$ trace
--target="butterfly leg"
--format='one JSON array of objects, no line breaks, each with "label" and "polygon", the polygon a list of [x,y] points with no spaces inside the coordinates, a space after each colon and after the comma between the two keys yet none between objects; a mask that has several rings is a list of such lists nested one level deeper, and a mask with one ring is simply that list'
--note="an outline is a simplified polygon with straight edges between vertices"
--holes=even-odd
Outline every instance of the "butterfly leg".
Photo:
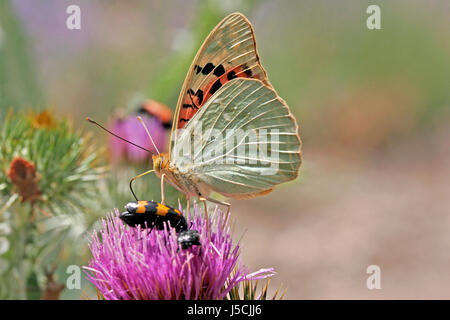
[{"label": "butterfly leg", "polygon": [[226,202],[217,200],[212,198],[203,198],[206,200],[212,202],[216,204],[223,205],[227,207],[227,210],[225,218],[223,221],[224,221],[224,226],[227,220],[228,220],[231,207],[231,204]]},{"label": "butterfly leg", "polygon": [[209,223],[210,225],[207,209],[207,202],[206,204],[207,199],[203,197],[199,197],[199,199],[202,203],[203,201],[204,206],[205,220],[206,218],[207,230],[208,238],[210,241],[210,228]]},{"label": "butterfly leg", "polygon": [[154,169],[147,171],[134,177],[131,179],[129,184],[131,192],[136,200],[137,202],[138,200],[138,199],[136,195],[133,190],[132,185],[133,181],[141,177],[154,171]]},{"label": "butterfly leg", "polygon": [[217,204],[226,206],[227,208],[226,216],[228,216],[229,212],[230,212],[231,204],[226,202],[221,201],[211,198],[203,198],[206,200],[214,203]]},{"label": "butterfly leg", "polygon": [[161,179],[161,204],[165,205],[165,197],[164,186],[164,182],[165,174],[162,174]]},{"label": "butterfly leg", "polygon": [[187,215],[190,219],[190,196],[187,196]]}]

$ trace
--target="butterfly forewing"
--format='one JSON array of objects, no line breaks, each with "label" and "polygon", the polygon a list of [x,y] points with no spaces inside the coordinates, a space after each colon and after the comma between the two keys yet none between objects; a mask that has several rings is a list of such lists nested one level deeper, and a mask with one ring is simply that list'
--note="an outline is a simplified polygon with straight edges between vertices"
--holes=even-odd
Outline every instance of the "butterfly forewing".
[{"label": "butterfly forewing", "polygon": [[249,21],[241,13],[235,13],[229,15],[221,21],[209,35],[199,50],[189,70],[178,101],[176,115],[174,122],[172,134],[172,147],[175,143],[178,135],[176,129],[184,128],[190,120],[205,104],[216,92],[228,82],[236,78],[251,78],[261,80],[265,85],[270,86],[265,71],[259,62],[253,30]]},{"label": "butterfly forewing", "polygon": [[291,180],[297,177],[301,162],[300,147],[301,142],[297,132],[297,124],[284,101],[277,95],[275,91],[260,80],[241,78],[237,78],[230,81],[216,92],[193,117],[178,138],[173,151],[174,156],[173,163],[183,172],[188,172],[196,176],[201,183],[206,183],[213,190],[227,196],[237,198],[246,198],[268,192],[277,184]]}]

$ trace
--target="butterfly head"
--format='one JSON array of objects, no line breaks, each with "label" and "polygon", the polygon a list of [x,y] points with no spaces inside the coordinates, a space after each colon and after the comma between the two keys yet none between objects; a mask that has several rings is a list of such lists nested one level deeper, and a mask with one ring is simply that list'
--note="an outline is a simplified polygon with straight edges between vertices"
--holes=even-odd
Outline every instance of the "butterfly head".
[{"label": "butterfly head", "polygon": [[169,155],[166,153],[159,153],[161,154],[154,155],[152,156],[153,160],[153,166],[156,174],[160,174],[161,170],[169,167]]}]

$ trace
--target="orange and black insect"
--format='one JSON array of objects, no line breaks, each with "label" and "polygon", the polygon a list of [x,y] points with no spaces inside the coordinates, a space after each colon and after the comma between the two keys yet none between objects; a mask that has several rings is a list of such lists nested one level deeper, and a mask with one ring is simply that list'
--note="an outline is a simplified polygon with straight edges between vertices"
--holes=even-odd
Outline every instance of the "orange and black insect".
[{"label": "orange and black insect", "polygon": [[135,202],[130,202],[124,207],[127,211],[120,214],[120,219],[130,226],[134,227],[139,225],[143,228],[149,228],[151,229],[155,227],[161,231],[164,227],[164,223],[169,222],[171,227],[172,227],[178,232],[180,232],[188,229],[187,221],[179,210],[153,201],[137,201]]},{"label": "orange and black insect", "polygon": [[164,227],[164,223],[169,222],[171,227],[175,229],[178,234],[177,241],[183,249],[187,249],[195,245],[200,245],[200,236],[198,230],[188,230],[188,225],[186,220],[180,211],[174,208],[152,201],[139,201],[135,202],[130,202],[124,207],[127,211],[120,214],[120,219],[133,228],[139,225],[143,228],[153,229],[155,227],[161,231]]}]

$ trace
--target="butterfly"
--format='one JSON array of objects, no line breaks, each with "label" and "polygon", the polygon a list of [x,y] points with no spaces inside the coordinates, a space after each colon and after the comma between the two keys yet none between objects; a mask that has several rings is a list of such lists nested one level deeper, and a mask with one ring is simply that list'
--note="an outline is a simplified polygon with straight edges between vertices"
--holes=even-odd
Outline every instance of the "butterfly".
[{"label": "butterfly", "polygon": [[[185,80],[178,100],[171,131],[169,152],[153,155],[153,168],[133,179],[154,171],[161,180],[162,203],[164,203],[164,182],[168,181],[175,188],[186,195],[189,204],[191,197],[196,197],[206,205],[206,201],[228,206],[228,213],[231,205],[212,196],[214,192],[229,198],[240,199],[247,199],[270,193],[276,185],[294,179],[298,176],[301,163],[301,140],[298,133],[298,126],[285,101],[280,98],[270,83],[258,56],[253,28],[248,19],[240,13],[232,13],[223,19],[210,33],[196,55]],[[235,137],[228,132],[243,132],[245,136]],[[235,142],[229,149],[230,140]],[[277,155],[269,158],[268,153]]]}]

